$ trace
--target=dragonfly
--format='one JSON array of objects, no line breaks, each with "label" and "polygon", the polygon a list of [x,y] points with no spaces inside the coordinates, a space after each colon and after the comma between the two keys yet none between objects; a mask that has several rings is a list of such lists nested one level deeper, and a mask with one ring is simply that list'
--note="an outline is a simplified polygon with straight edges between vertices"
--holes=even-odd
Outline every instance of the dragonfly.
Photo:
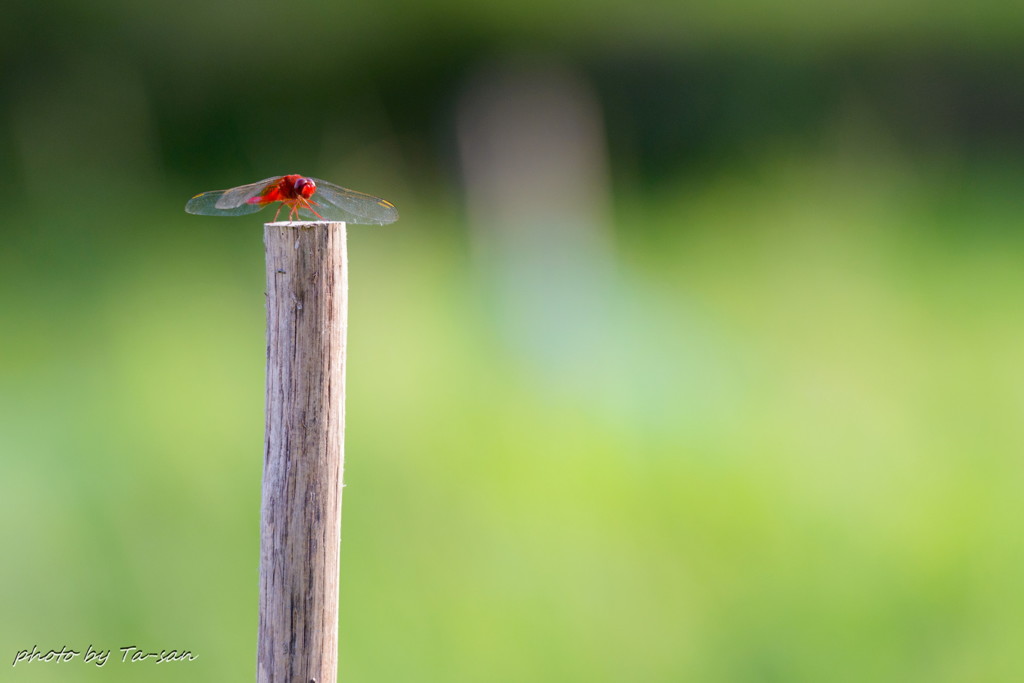
[{"label": "dragonfly", "polygon": [[399,216],[397,209],[390,201],[352,190],[319,179],[290,173],[230,189],[204,192],[191,198],[184,207],[187,213],[202,215],[233,216],[254,213],[274,203],[279,203],[274,221],[286,206],[289,210],[289,219],[344,221],[351,224],[383,225],[395,222]]}]

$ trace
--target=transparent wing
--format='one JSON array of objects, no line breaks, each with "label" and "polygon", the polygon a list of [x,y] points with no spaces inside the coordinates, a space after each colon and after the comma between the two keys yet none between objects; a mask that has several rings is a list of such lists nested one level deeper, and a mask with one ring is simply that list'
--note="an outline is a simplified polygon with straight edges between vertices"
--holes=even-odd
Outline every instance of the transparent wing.
[{"label": "transparent wing", "polygon": [[223,196],[217,201],[216,206],[221,209],[232,209],[247,203],[252,198],[262,194],[274,184],[281,180],[284,176],[277,176],[234,188],[223,192]]},{"label": "transparent wing", "polygon": [[[398,220],[399,215],[395,206],[386,200],[370,195],[347,189],[317,178],[312,178],[316,184],[316,191],[311,200],[315,204],[312,208],[326,220],[336,220],[354,224],[381,225],[389,224]],[[305,215],[307,210],[303,209],[300,214]]]},{"label": "transparent wing", "polygon": [[256,212],[264,208],[264,205],[244,203],[233,208],[219,208],[220,202],[227,191],[211,191],[195,196],[187,202],[185,209],[188,213],[200,215],[210,215],[227,216],[242,215]]},{"label": "transparent wing", "polygon": [[275,182],[282,177],[278,176],[253,183],[226,190],[206,192],[195,196],[186,204],[185,210],[189,213],[201,215],[215,215],[228,216],[250,214],[260,210],[266,206],[254,203],[250,204],[248,200],[263,193]]}]

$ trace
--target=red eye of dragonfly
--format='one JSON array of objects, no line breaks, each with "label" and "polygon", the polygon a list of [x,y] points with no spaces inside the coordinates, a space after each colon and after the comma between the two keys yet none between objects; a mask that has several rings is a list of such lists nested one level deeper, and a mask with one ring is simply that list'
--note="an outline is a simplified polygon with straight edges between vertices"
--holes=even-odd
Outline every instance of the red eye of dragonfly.
[{"label": "red eye of dragonfly", "polygon": [[294,193],[308,200],[316,191],[316,183],[310,178],[304,177],[300,177],[293,182]]},{"label": "red eye of dragonfly", "polygon": [[380,225],[392,223],[399,218],[396,207],[384,199],[344,188],[322,180],[294,174],[265,179],[261,181],[227,190],[205,192],[194,197],[186,204],[185,210],[193,214],[227,216],[242,215],[256,212],[275,202],[279,203],[275,220],[285,206],[289,208],[289,219],[344,221],[348,223]]}]

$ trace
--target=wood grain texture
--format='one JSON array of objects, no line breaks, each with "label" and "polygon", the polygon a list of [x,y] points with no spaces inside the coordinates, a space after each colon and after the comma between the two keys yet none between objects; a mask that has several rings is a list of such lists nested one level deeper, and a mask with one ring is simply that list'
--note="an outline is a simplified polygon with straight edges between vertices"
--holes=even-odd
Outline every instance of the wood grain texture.
[{"label": "wood grain texture", "polygon": [[262,494],[259,622],[257,664],[257,683],[335,683],[337,679],[338,587],[343,460],[345,353],[347,318],[347,264],[345,223],[270,224],[265,225],[267,280],[267,366],[265,455]]}]

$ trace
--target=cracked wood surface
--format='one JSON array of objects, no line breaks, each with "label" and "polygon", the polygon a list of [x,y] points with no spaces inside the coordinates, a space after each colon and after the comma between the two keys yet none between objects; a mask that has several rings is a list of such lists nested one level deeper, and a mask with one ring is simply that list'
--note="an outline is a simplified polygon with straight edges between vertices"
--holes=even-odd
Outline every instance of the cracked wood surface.
[{"label": "cracked wood surface", "polygon": [[343,460],[345,353],[347,317],[347,267],[345,223],[265,224],[267,279],[267,344],[266,425],[261,516],[260,590],[257,666],[257,683],[336,683],[337,677],[338,587]]}]

